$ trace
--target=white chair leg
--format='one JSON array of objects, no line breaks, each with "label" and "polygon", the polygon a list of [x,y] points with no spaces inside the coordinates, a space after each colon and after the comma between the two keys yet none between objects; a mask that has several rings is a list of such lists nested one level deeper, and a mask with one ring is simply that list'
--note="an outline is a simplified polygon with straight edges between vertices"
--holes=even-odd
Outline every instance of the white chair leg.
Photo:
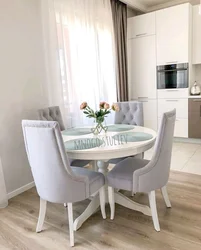
[{"label": "white chair leg", "polygon": [[161,192],[164,199],[165,203],[168,208],[171,208],[171,205],[167,191],[167,189],[165,185],[162,189],[161,187]]},{"label": "white chair leg", "polygon": [[131,191],[131,196],[134,197],[136,193],[133,191]]},{"label": "white chair leg", "polygon": [[69,226],[70,242],[70,246],[73,247],[74,245],[74,229],[73,225],[74,227],[73,222],[73,210],[72,203],[68,203],[68,216]]},{"label": "white chair leg", "polygon": [[103,219],[106,219],[105,205],[106,201],[105,192],[105,186],[103,186],[99,191],[100,203],[101,211]]},{"label": "white chair leg", "polygon": [[42,231],[42,228],[43,226],[46,213],[46,211],[47,201],[40,198],[40,207],[38,221],[36,229],[37,234],[38,233]]},{"label": "white chair leg", "polygon": [[109,186],[108,187],[108,199],[109,201],[111,214],[110,219],[113,220],[114,218],[115,211],[115,207],[114,192],[114,188]]},{"label": "white chair leg", "polygon": [[64,207],[67,207],[67,203],[64,203]]},{"label": "white chair leg", "polygon": [[152,218],[155,230],[158,231],[160,231],[160,227],[158,219],[157,209],[156,204],[155,191],[152,191],[148,193],[150,207],[151,209]]}]

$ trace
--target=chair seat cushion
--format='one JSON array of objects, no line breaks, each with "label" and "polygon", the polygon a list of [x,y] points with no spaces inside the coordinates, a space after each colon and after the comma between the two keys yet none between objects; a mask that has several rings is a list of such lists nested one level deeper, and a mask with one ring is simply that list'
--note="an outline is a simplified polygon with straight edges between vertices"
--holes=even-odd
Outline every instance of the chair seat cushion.
[{"label": "chair seat cushion", "polygon": [[71,167],[75,175],[83,176],[87,176],[89,180],[89,194],[91,195],[98,191],[105,183],[105,176],[101,173],[90,170],[85,168],[75,167]]},{"label": "chair seat cushion", "polygon": [[148,160],[140,159],[132,157],[129,157],[116,164],[114,168],[107,174],[108,185],[115,188],[120,189],[131,191],[132,191],[133,187],[133,175],[134,171],[143,167],[147,165],[149,162]]}]

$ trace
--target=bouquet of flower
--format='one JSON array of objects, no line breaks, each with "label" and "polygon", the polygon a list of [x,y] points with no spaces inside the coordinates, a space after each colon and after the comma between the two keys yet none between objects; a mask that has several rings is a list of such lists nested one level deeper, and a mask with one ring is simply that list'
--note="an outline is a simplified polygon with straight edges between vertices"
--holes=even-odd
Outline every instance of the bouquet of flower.
[{"label": "bouquet of flower", "polygon": [[107,129],[107,127],[103,125],[104,120],[107,116],[112,110],[115,111],[119,111],[119,108],[117,104],[112,104],[110,108],[110,105],[106,102],[100,102],[99,106],[99,110],[95,111],[91,108],[88,106],[87,102],[83,102],[80,106],[80,109],[84,111],[82,112],[89,118],[94,118],[96,123],[97,123],[96,127],[92,130],[94,130],[93,133],[96,134],[100,133],[103,129],[106,133]]}]

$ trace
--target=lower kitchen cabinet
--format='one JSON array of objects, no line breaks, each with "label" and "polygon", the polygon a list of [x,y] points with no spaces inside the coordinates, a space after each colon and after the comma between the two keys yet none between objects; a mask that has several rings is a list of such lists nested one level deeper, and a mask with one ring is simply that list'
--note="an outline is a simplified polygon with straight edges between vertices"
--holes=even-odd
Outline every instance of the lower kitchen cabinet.
[{"label": "lower kitchen cabinet", "polygon": [[158,127],[157,124],[157,100],[155,99],[151,100],[150,99],[146,100],[138,100],[141,101],[143,104],[144,122],[144,126],[146,127],[155,130],[156,132]]},{"label": "lower kitchen cabinet", "polygon": [[200,99],[196,98],[195,99],[193,98],[194,99],[189,99],[189,117],[188,124],[189,124],[188,128],[189,134],[189,138],[196,138],[201,139],[201,97]]},{"label": "lower kitchen cabinet", "polygon": [[[186,119],[176,118],[175,124],[174,137],[188,138],[188,119]],[[163,118],[158,118],[158,124],[162,123],[161,122],[161,119]]]},{"label": "lower kitchen cabinet", "polygon": [[188,99],[186,98],[182,99],[178,99],[174,98],[176,99],[158,99],[158,117],[162,117],[163,113],[171,110],[176,109],[176,116],[177,118],[188,119]]}]

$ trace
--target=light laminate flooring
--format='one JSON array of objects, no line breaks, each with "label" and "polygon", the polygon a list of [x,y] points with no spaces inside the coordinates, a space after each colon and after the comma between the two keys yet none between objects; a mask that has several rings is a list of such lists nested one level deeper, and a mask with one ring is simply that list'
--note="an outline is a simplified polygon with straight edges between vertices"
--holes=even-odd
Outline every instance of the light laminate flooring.
[{"label": "light laminate flooring", "polygon": [[[107,219],[103,220],[99,211],[89,218],[75,234],[75,250],[103,250],[107,249],[130,250],[201,250],[201,176],[175,171],[171,171],[168,187],[169,194],[172,205],[171,209],[166,208],[160,192],[156,191],[158,212],[161,228],[161,233],[154,230],[151,218],[138,212],[116,205],[116,213],[114,221],[109,220],[110,210],[106,205]],[[8,208],[0,210],[0,250],[16,249],[25,250],[60,250],[73,249],[69,247],[69,235],[67,217],[67,212],[63,205],[48,203],[47,212],[44,227],[44,231],[38,234],[35,231],[39,208],[39,198],[34,187],[20,195],[10,200]],[[88,203],[88,201],[76,203],[74,206],[74,217],[77,217],[84,209]],[[139,193],[133,199],[144,204],[148,204],[147,195]],[[130,192],[124,193],[129,196]]]},{"label": "light laminate flooring", "polygon": [[[103,250],[107,249],[132,250],[201,250],[201,144],[183,143],[174,142],[173,149],[170,179],[168,185],[168,190],[172,206],[171,210],[166,208],[160,192],[157,190],[157,202],[158,212],[161,228],[159,233],[154,230],[151,217],[146,216],[138,212],[116,205],[116,213],[114,221],[109,220],[110,213],[109,206],[106,205],[107,219],[103,220],[99,211],[89,218],[75,234],[75,250]],[[48,203],[47,213],[43,232],[37,234],[35,231],[38,215],[39,207],[39,198],[34,187],[28,191],[10,200],[8,208],[0,210],[0,250],[54,250],[73,249],[69,247],[69,237],[67,217],[67,212],[63,205]],[[74,204],[74,219],[84,210],[88,203],[87,201]],[[133,198],[138,202],[148,205],[147,195],[139,193]],[[150,159],[153,153],[153,148],[145,153],[145,158]],[[125,192],[126,196],[130,196],[130,192]]]}]

